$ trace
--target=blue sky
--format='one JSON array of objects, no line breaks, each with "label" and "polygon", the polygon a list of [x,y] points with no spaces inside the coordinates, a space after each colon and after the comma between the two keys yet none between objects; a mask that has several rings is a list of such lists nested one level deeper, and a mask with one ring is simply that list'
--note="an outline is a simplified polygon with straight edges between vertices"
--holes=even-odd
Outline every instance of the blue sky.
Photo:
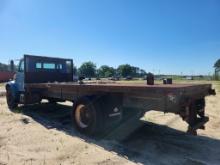
[{"label": "blue sky", "polygon": [[82,62],[91,60],[99,66],[105,64],[116,67],[120,64],[128,63],[132,65],[138,66],[148,71],[156,73],[177,74],[207,74],[213,72],[213,64],[220,56],[220,0],[112,0],[0,0],[0,61],[6,63],[11,59],[15,59],[19,58],[24,54],[30,54],[51,56],[72,58],[78,67]]}]

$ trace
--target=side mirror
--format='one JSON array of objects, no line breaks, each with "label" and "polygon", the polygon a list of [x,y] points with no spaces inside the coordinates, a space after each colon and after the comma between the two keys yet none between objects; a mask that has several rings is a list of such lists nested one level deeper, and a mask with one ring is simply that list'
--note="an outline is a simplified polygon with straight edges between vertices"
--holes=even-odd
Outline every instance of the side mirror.
[{"label": "side mirror", "polygon": [[12,60],[10,60],[10,71],[14,72],[14,61]]}]

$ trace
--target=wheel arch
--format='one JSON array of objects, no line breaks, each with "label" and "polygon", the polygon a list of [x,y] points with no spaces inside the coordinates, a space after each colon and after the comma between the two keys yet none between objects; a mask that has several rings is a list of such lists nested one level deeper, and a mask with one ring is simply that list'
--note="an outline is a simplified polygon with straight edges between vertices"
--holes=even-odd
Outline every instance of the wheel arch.
[{"label": "wheel arch", "polygon": [[12,82],[10,82],[6,84],[5,87],[6,91],[10,89],[11,90],[14,97],[17,97],[18,95],[18,90],[16,84]]}]

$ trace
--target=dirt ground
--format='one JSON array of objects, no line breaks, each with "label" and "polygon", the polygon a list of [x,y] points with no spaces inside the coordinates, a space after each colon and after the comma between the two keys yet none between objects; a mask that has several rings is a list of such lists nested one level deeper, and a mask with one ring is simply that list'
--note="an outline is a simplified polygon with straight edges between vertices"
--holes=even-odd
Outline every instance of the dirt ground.
[{"label": "dirt ground", "polygon": [[198,130],[198,136],[192,136],[185,134],[187,126],[178,116],[171,114],[166,114],[155,112],[150,112],[146,113],[144,119],[146,120],[145,125],[126,138],[125,140],[120,142],[113,139],[95,139],[89,138],[78,133],[71,125],[70,115],[71,103],[59,104],[54,106],[46,103],[39,105],[25,107],[19,107],[16,112],[11,112],[7,107],[5,97],[0,97],[0,165],[12,164],[25,165],[47,165],[70,164],[102,164],[107,165],[120,164],[155,164],[166,165],[183,164],[187,165],[220,164],[220,83],[213,83],[218,91],[217,96],[210,96],[206,98],[206,111],[210,119],[206,126],[206,130]]}]

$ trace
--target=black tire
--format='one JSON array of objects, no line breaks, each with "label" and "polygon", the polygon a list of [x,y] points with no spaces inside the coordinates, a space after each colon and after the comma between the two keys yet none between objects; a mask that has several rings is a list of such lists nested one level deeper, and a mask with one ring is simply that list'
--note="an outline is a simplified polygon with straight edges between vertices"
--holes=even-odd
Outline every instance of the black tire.
[{"label": "black tire", "polygon": [[84,134],[92,136],[97,135],[103,131],[104,127],[104,119],[103,114],[100,108],[99,107],[98,101],[94,98],[83,97],[76,101],[73,105],[73,109],[72,114],[73,124],[76,129],[80,132]]},{"label": "black tire", "polygon": [[6,95],[7,104],[10,110],[12,110],[16,108],[17,108],[18,104],[16,101],[16,99],[12,93],[11,89],[9,88],[8,90],[7,88]]}]

